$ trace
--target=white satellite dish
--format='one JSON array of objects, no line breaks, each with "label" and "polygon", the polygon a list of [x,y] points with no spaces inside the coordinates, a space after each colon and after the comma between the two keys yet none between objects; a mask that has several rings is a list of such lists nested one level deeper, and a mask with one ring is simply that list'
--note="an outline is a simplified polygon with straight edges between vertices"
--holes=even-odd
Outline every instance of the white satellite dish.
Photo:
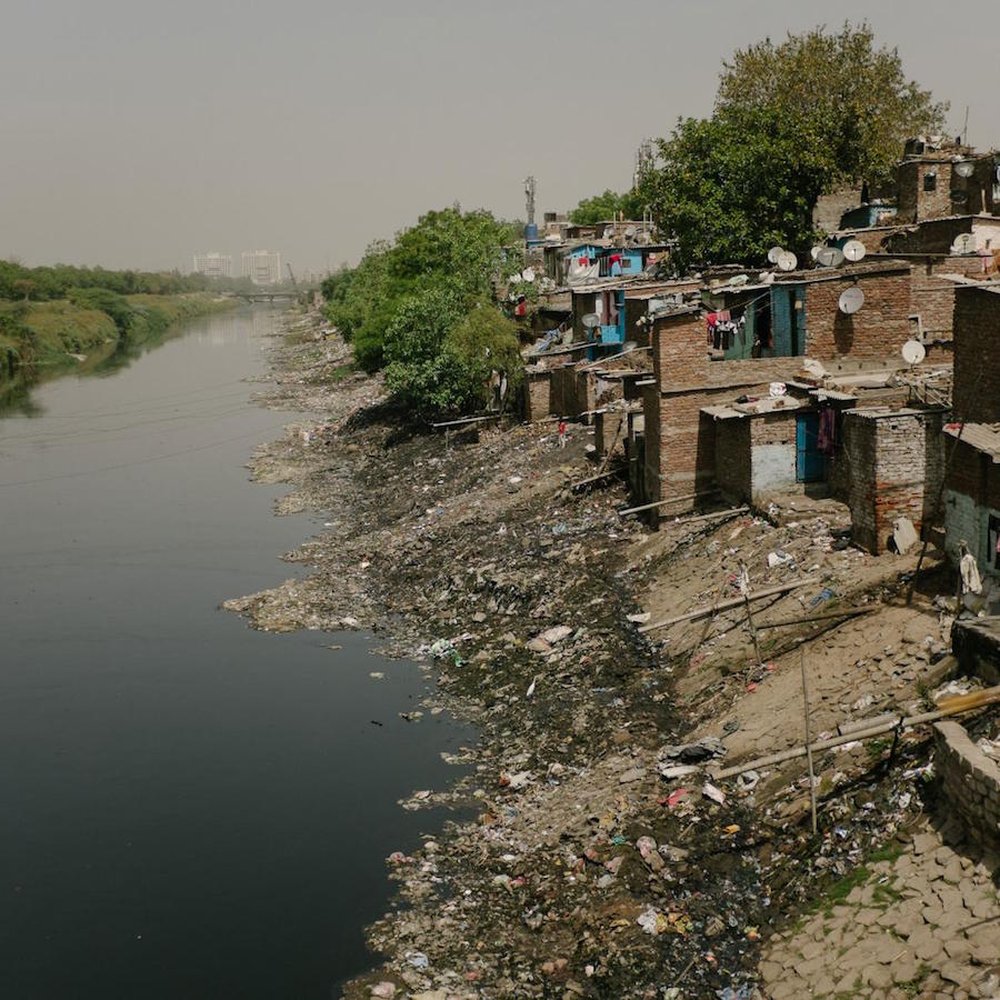
[{"label": "white satellite dish", "polygon": [[522,272],[521,277],[524,282],[530,283],[534,282],[536,276],[534,270],[529,267]]},{"label": "white satellite dish", "polygon": [[615,236],[615,231],[613,226],[608,226],[603,231],[603,239],[611,239]]},{"label": "white satellite dish", "polygon": [[784,272],[790,272],[795,270],[798,265],[798,260],[794,253],[782,250],[776,262],[778,269]]},{"label": "white satellite dish", "polygon": [[635,237],[637,231],[635,226],[629,226],[624,230],[624,235],[627,239],[631,239]]},{"label": "white satellite dish", "polygon": [[865,300],[865,296],[863,290],[859,287],[855,285],[845,290],[840,296],[838,302],[838,307],[841,312],[847,315],[851,315],[859,311],[863,305]]},{"label": "white satellite dish", "polygon": [[971,233],[962,233],[957,236],[951,247],[951,252],[955,254],[966,254],[975,252],[977,248],[975,235]]},{"label": "white satellite dish", "polygon": [[583,314],[581,322],[586,329],[592,329],[600,325],[600,315],[594,313]]},{"label": "white satellite dish", "polygon": [[821,245],[816,245],[811,248],[810,253],[811,259],[815,262],[817,259],[819,254],[824,247]]},{"label": "white satellite dish", "polygon": [[959,177],[968,178],[972,176],[975,170],[975,165],[973,161],[968,160],[964,160],[956,163],[954,167],[954,171]]},{"label": "white satellite dish", "polygon": [[774,246],[768,251],[767,258],[770,263],[777,264],[780,256],[784,251],[782,247],[778,246]]},{"label": "white satellite dish", "polygon": [[836,267],[843,263],[844,259],[844,254],[838,249],[834,247],[822,247],[817,255],[816,261],[820,266],[830,268]]},{"label": "white satellite dish", "polygon": [[903,358],[909,365],[915,365],[924,360],[926,353],[924,346],[918,341],[913,340],[909,340],[902,346],[901,353]]},{"label": "white satellite dish", "polygon": [[845,258],[852,263],[861,261],[866,255],[867,251],[865,246],[860,240],[849,240],[843,246],[842,251]]}]

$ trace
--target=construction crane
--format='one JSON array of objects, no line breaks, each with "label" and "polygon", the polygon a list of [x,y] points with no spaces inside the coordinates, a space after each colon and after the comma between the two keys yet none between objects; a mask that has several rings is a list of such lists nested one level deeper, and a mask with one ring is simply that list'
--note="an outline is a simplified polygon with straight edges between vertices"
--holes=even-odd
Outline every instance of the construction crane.
[{"label": "construction crane", "polygon": [[286,265],[293,288],[297,290],[297,282],[292,268],[291,263],[286,261]]}]

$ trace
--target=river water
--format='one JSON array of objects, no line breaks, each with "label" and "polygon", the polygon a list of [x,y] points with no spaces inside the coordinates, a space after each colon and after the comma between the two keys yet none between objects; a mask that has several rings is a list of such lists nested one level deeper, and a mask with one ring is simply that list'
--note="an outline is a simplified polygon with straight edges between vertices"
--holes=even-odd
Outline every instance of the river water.
[{"label": "river water", "polygon": [[418,667],[374,658],[364,637],[304,633],[271,637],[217,607],[222,600],[271,586],[297,571],[277,560],[317,527],[308,517],[277,518],[270,511],[281,490],[250,483],[244,465],[255,442],[277,436],[290,417],[248,403],[256,387],[242,380],[265,371],[264,355],[281,314],[260,307],[198,321],[125,365],[108,364],[101,377],[67,377],[35,388],[0,418],[0,995],[6,998],[325,998],[339,995],[338,983],[369,965],[360,929],[387,905],[386,854],[418,844],[420,831],[439,827],[442,815],[401,811],[397,799],[455,777],[439,756],[472,737],[442,715],[411,724],[399,718],[425,691]]}]

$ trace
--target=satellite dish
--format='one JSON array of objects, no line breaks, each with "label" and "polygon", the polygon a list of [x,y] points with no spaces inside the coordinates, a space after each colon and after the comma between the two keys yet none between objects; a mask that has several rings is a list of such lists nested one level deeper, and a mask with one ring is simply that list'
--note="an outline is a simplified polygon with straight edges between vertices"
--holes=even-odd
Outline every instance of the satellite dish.
[{"label": "satellite dish", "polygon": [[819,254],[824,247],[821,245],[816,245],[811,248],[810,253],[811,259],[815,262],[817,259]]},{"label": "satellite dish", "polygon": [[777,264],[780,256],[784,251],[782,247],[778,246],[774,246],[768,251],[767,258],[770,263]]},{"label": "satellite dish", "polygon": [[852,286],[844,291],[840,296],[838,302],[838,307],[841,312],[847,315],[851,315],[859,311],[863,305],[865,300],[865,296],[863,290],[857,286]]},{"label": "satellite dish", "polygon": [[782,250],[776,262],[778,269],[784,272],[790,272],[795,270],[798,265],[798,260],[794,253]]},{"label": "satellite dish", "polygon": [[523,281],[530,283],[534,282],[536,276],[534,270],[529,267],[524,270],[521,275]]},{"label": "satellite dish", "polygon": [[963,254],[974,253],[977,248],[975,235],[971,233],[962,233],[957,236],[951,247],[951,252],[955,254]]},{"label": "satellite dish", "polygon": [[867,251],[865,246],[860,240],[850,240],[843,246],[842,251],[845,258],[852,263],[860,261],[866,256]]},{"label": "satellite dish", "polygon": [[624,236],[629,239],[635,237],[637,231],[635,226],[628,226],[624,232]]},{"label": "satellite dish", "polygon": [[969,160],[964,160],[955,164],[954,171],[959,177],[968,178],[973,175],[975,168],[974,162]]},{"label": "satellite dish", "polygon": [[607,226],[603,231],[603,239],[611,239],[615,236],[615,231],[613,226]]},{"label": "satellite dish", "polygon": [[924,346],[918,341],[910,340],[903,344],[901,351],[903,359],[910,365],[915,365],[924,360],[926,353]]},{"label": "satellite dish", "polygon": [[600,317],[595,313],[583,314],[581,322],[586,329],[592,329],[600,326]]},{"label": "satellite dish", "polygon": [[838,249],[834,247],[822,247],[817,255],[816,262],[821,266],[831,268],[836,267],[843,263],[845,258],[843,253]]}]

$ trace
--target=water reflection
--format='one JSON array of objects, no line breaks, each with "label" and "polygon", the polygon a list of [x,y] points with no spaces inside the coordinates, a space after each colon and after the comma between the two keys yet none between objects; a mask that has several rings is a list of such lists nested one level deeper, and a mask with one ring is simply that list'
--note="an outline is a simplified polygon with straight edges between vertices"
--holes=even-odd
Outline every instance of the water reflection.
[{"label": "water reflection", "polygon": [[401,811],[395,802],[417,788],[439,786],[453,777],[438,756],[472,737],[439,715],[408,725],[397,714],[412,709],[425,688],[418,668],[371,657],[365,637],[304,634],[277,637],[255,632],[217,606],[227,597],[262,590],[296,571],[277,559],[311,532],[308,518],[274,518],[271,508],[282,489],[248,484],[244,463],[255,442],[278,435],[289,417],[247,404],[274,332],[275,312],[259,309],[197,321],[150,353],[148,345],[110,360],[101,378],[67,378],[14,392],[1,428],[0,502],[5,530],[0,535],[0,625],[5,643],[0,680],[0,876],[0,979],[3,998],[329,997],[332,985],[368,964],[361,928],[385,909],[388,886],[382,858],[408,846],[439,820]]}]

